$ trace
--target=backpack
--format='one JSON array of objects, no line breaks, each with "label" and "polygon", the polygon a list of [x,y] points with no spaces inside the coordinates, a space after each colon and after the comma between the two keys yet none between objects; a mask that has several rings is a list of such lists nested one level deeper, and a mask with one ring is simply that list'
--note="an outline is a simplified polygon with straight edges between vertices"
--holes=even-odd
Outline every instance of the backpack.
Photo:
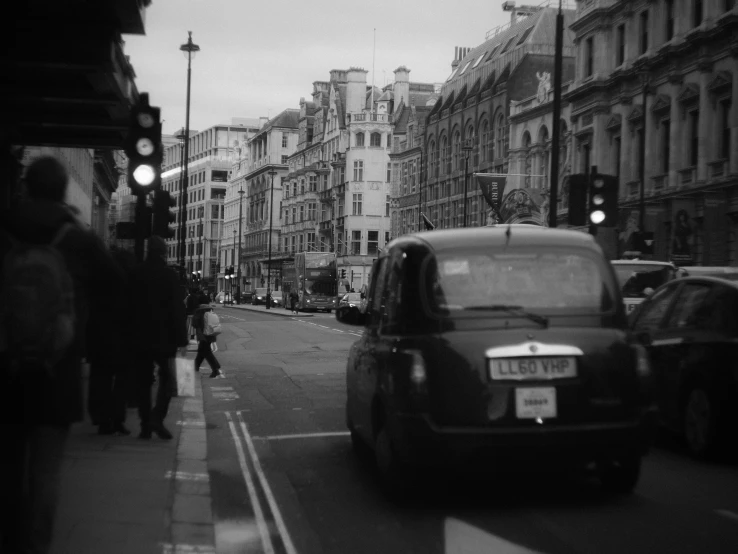
[{"label": "backpack", "polygon": [[65,260],[57,246],[73,225],[69,222],[61,227],[50,243],[40,245],[24,243],[11,238],[12,247],[5,257],[0,294],[0,351],[8,353],[11,366],[15,369],[41,369],[49,373],[62,358],[75,339],[75,326],[76,322],[74,284]]},{"label": "backpack", "polygon": [[204,319],[203,334],[206,336],[216,336],[222,332],[221,324],[217,315],[213,311],[209,311],[204,314]]}]

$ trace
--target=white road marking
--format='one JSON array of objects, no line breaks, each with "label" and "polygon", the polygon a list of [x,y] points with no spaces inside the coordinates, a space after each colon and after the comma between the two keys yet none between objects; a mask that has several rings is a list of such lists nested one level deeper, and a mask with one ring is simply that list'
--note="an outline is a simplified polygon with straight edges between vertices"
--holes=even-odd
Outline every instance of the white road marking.
[{"label": "white road marking", "polygon": [[214,392],[213,394],[213,398],[220,400],[235,400],[239,399],[239,395],[235,392]]},{"label": "white road marking", "polygon": [[248,430],[239,410],[236,414],[250,454],[254,468],[270,507],[278,530],[282,539],[287,554],[297,554],[297,551],[292,541],[270,486],[265,476]]},{"label": "white road marking", "polygon": [[216,554],[215,548],[211,546],[201,545],[178,544],[162,543],[162,554]]},{"label": "white road marking", "polygon": [[716,513],[722,516],[732,520],[736,522],[738,522],[738,513],[728,510],[723,509],[722,509],[715,510]]},{"label": "white road marking", "polygon": [[444,554],[486,554],[492,552],[499,554],[538,554],[539,551],[535,551],[506,540],[465,522],[449,517],[444,521],[444,533],[445,543]]},{"label": "white road marking", "polygon": [[256,437],[252,437],[256,440],[280,440],[303,439],[317,438],[340,437],[346,437],[351,435],[348,431],[342,431],[338,432],[322,432],[298,434],[274,435]]},{"label": "white road marking", "polygon": [[316,324],[319,328],[320,327],[327,329],[332,329],[327,326]]},{"label": "white road marking", "polygon": [[226,386],[222,387],[210,386],[211,390],[216,391],[232,391],[234,390],[233,387]]},{"label": "white road marking", "polygon": [[190,419],[182,421],[182,420],[176,422],[177,425],[191,427],[205,427],[206,424],[205,421],[195,420],[188,420]]},{"label": "white road marking", "polygon": [[[231,415],[229,412],[225,412],[232,437],[235,445],[242,474],[247,487],[248,492],[253,509],[262,543],[265,554],[274,554],[274,549],[260,501],[255,488],[251,473],[248,468],[246,461],[246,455],[243,448],[243,444],[239,436]],[[238,413],[239,421],[241,418],[240,413]]]},{"label": "white road marking", "polygon": [[298,407],[297,408],[293,408],[293,411],[299,411],[303,409]]},{"label": "white road marking", "polygon": [[185,481],[209,481],[209,475],[206,473],[199,473],[183,472],[179,471],[175,472],[171,471],[166,471],[165,478],[169,479],[173,479]]}]

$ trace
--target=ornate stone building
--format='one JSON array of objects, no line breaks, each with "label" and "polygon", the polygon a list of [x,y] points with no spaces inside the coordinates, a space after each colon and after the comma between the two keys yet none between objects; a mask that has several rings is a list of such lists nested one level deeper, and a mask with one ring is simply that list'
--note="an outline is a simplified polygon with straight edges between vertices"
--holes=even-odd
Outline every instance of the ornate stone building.
[{"label": "ornate stone building", "polygon": [[[451,73],[440,91],[441,96],[429,114],[425,134],[427,157],[427,196],[423,202],[429,219],[439,228],[463,227],[465,213],[468,226],[487,224],[488,208],[471,175],[475,172],[505,174],[514,173],[508,162],[510,130],[509,123],[511,102],[525,99],[537,94],[539,81],[535,76],[553,72],[556,8],[546,7],[513,6],[510,23],[489,32],[484,43],[477,47],[457,49]],[[531,209],[525,214],[527,219],[539,222],[542,199],[540,194],[518,193],[508,185],[502,202],[518,199],[523,194],[529,201],[535,196],[538,203],[525,202]],[[573,77],[572,34],[564,32],[564,83]],[[574,20],[574,10],[564,9],[565,29]],[[469,177],[468,200],[464,207],[464,185]],[[550,139],[537,135],[530,142]],[[533,186],[543,183],[526,182],[522,184]],[[465,152],[463,146],[470,146],[472,151]]]},{"label": "ornate stone building", "polygon": [[571,30],[575,33],[577,60],[576,77],[565,97],[571,105],[574,172],[581,172],[595,164],[599,171],[620,177],[620,222],[617,239],[620,253],[631,250],[632,236],[639,230],[641,186],[645,196],[644,231],[654,232],[654,258],[663,260],[672,259],[682,264],[738,265],[738,63],[738,9],[734,0],[652,0],[648,1],[580,0]]}]

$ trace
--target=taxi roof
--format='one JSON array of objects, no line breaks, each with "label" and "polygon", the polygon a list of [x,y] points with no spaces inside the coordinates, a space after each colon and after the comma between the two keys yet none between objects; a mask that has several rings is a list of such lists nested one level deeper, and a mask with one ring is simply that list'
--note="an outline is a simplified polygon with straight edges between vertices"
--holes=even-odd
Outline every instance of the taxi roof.
[{"label": "taxi roof", "polygon": [[618,260],[611,260],[611,263],[615,265],[644,265],[659,266],[663,266],[676,267],[672,262],[665,261],[647,260],[635,260],[620,259]]},{"label": "taxi roof", "polygon": [[534,225],[515,224],[472,228],[435,230],[416,233],[408,237],[422,240],[435,250],[443,250],[470,245],[505,246],[507,242],[511,246],[539,246],[543,247],[568,246],[598,249],[597,244],[592,236],[583,232],[564,229],[556,229]]}]

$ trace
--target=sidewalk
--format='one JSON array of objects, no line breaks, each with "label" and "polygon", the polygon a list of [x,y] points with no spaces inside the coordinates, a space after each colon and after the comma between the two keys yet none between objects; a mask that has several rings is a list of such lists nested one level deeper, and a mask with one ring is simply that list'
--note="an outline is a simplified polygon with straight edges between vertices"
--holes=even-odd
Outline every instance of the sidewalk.
[{"label": "sidewalk", "polygon": [[215,543],[207,465],[207,445],[200,378],[195,378],[196,396],[192,398],[173,398],[166,423],[174,435],[174,440],[165,441],[155,436],[150,440],[138,440],[139,423],[135,409],[128,410],[126,426],[133,432],[129,437],[98,435],[89,420],[72,427],[62,469],[61,490],[54,535],[53,554],[165,554],[192,553],[215,554]]}]

